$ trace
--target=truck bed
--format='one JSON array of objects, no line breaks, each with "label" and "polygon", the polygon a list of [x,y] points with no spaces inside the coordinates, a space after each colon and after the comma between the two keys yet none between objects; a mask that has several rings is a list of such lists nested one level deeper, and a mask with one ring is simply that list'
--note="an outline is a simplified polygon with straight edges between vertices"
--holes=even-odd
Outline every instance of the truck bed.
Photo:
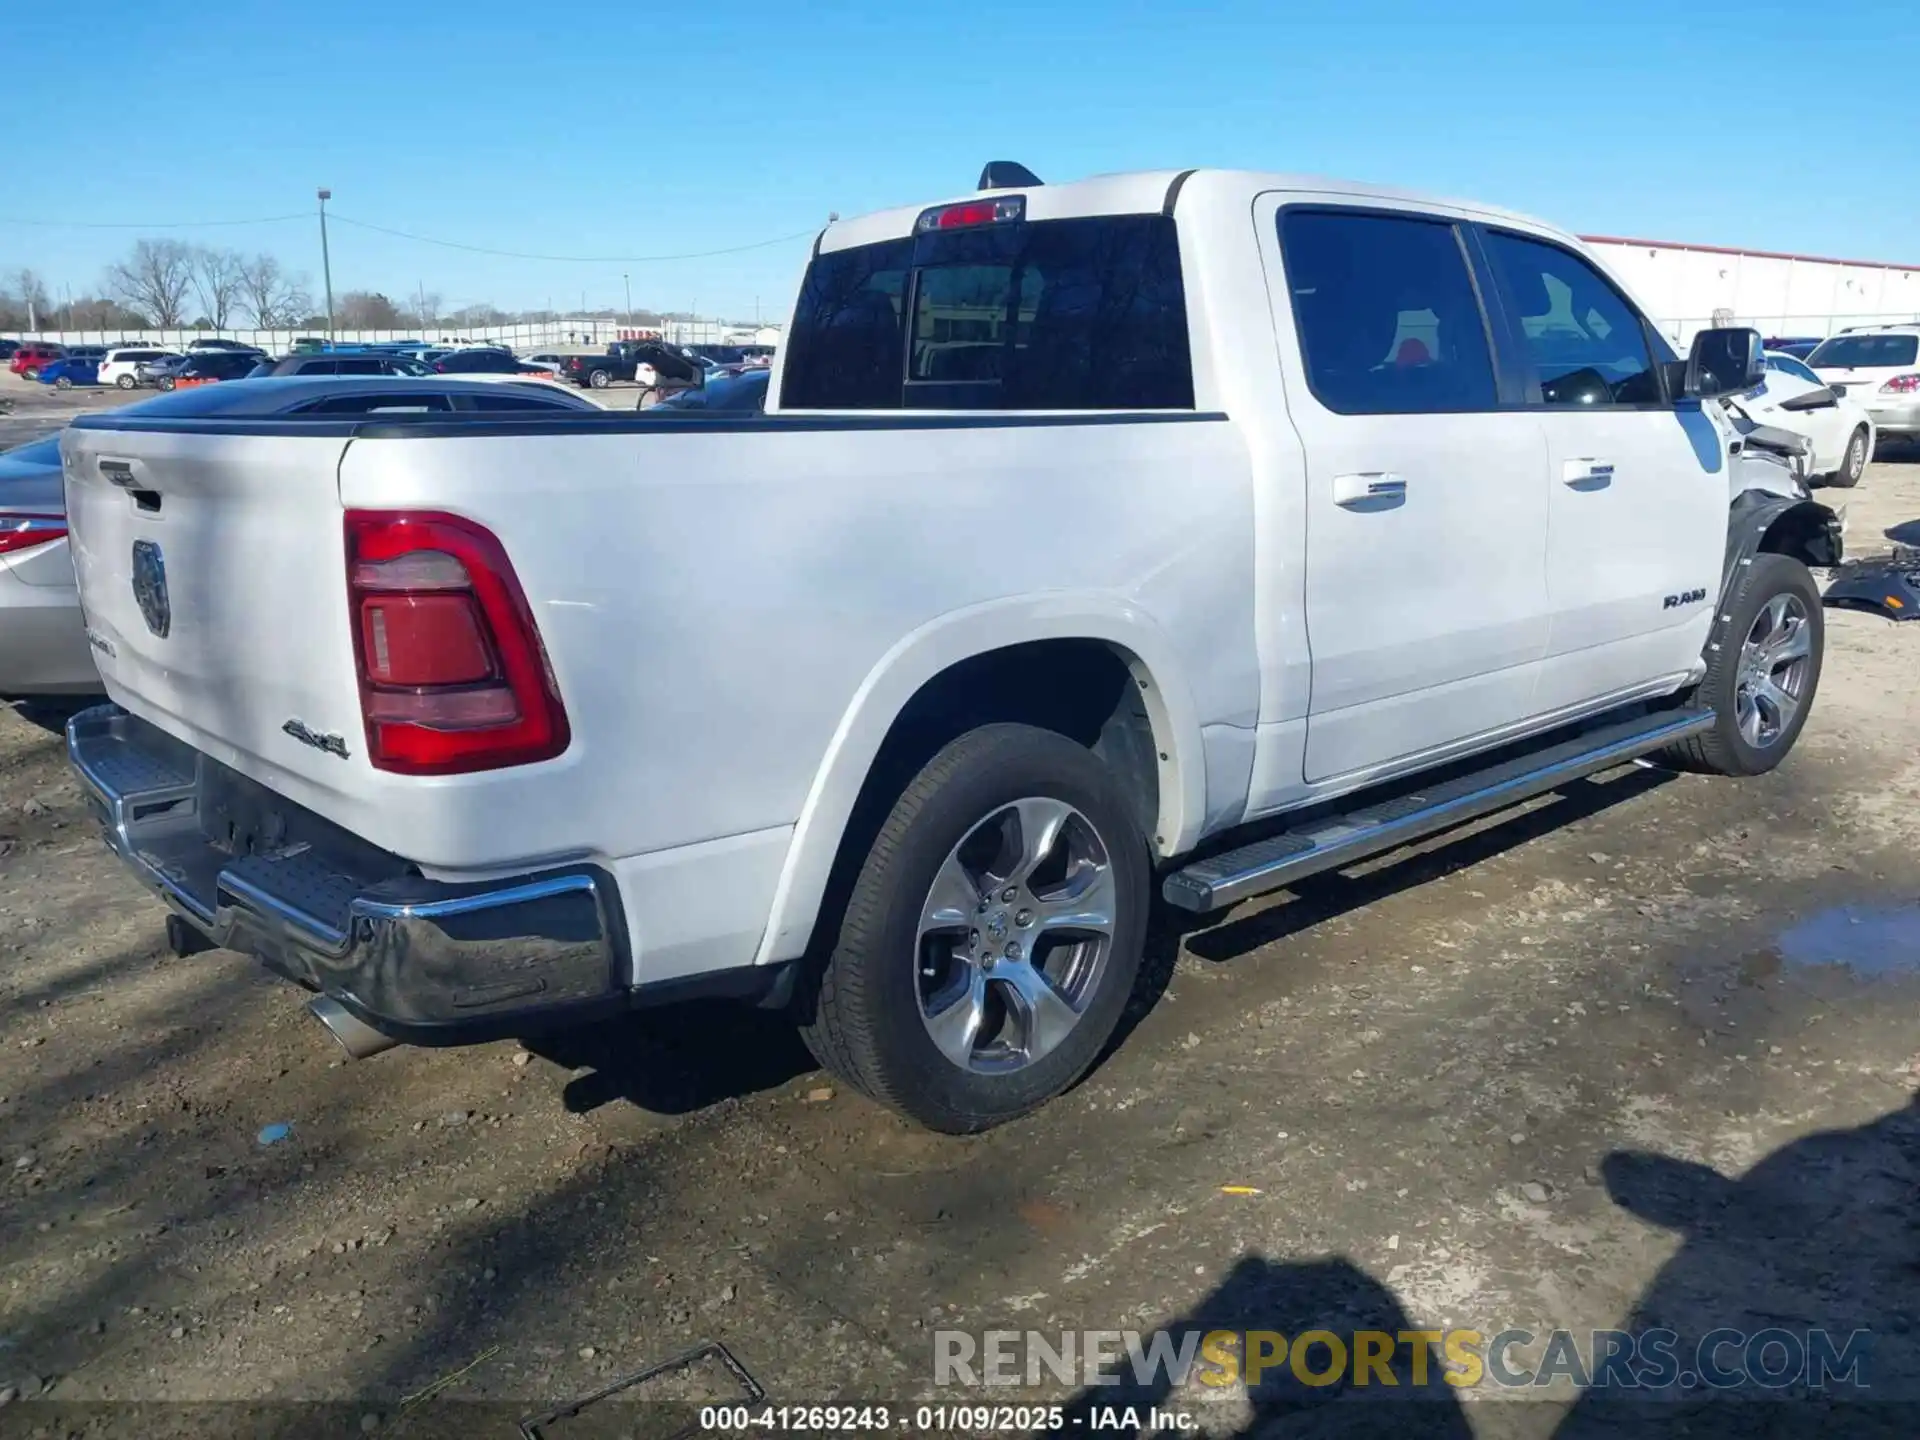
[{"label": "truck bed", "polygon": [[[1253,720],[1252,525],[1247,459],[1235,430],[1218,415],[733,417],[647,414],[271,423],[219,417],[83,416],[65,442],[76,565],[91,635],[110,698],[188,745],[437,878],[456,880],[762,837],[783,855],[782,833],[800,818],[862,692],[939,662],[943,629],[999,607],[1081,634],[1087,607],[1137,615],[1191,654],[1212,654],[1178,702],[1199,714]],[[347,508],[439,510],[477,521],[498,536],[527,594],[572,731],[566,753],[540,763],[464,775],[396,776],[368,763],[349,623],[342,524]],[[171,613],[157,635],[135,599],[133,548],[143,540],[163,553]],[[290,723],[338,747],[318,747],[289,733]]]}]

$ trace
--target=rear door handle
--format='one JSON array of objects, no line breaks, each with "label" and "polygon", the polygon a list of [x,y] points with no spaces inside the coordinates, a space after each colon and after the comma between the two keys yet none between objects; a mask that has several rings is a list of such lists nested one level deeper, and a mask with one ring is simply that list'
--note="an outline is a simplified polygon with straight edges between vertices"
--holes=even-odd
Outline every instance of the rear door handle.
[{"label": "rear door handle", "polygon": [[1335,476],[1331,484],[1335,504],[1349,508],[1368,510],[1392,508],[1404,503],[1406,494],[1406,481],[1391,472],[1368,472]]},{"label": "rear door handle", "polygon": [[1562,473],[1563,483],[1576,491],[1587,492],[1609,488],[1614,478],[1615,465],[1610,461],[1594,457],[1578,457],[1563,461]]}]

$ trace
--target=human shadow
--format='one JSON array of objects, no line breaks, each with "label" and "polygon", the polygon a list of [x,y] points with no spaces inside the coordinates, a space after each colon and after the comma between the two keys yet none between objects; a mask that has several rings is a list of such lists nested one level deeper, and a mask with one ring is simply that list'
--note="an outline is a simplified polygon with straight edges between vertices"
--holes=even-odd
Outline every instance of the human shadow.
[{"label": "human shadow", "polygon": [[[1474,1434],[1453,1383],[1447,1382],[1439,1346],[1399,1338],[1415,1328],[1390,1289],[1346,1258],[1282,1263],[1249,1254],[1237,1261],[1221,1283],[1188,1312],[1160,1327],[1177,1349],[1191,1336],[1197,1368],[1182,1379],[1166,1364],[1142,1368],[1125,1354],[1066,1402],[1059,1425],[1046,1433],[1064,1436],[1112,1431],[1130,1407],[1148,1430],[1153,1412],[1184,1415],[1211,1434],[1366,1437],[1433,1437],[1437,1440],[1466,1440]],[[1228,1347],[1238,1369],[1226,1377],[1202,1338],[1214,1332],[1271,1332],[1292,1350],[1304,1343],[1306,1355],[1250,1372],[1245,1340]],[[1337,1352],[1326,1342],[1304,1338],[1323,1330],[1341,1347],[1356,1347],[1363,1334],[1390,1337],[1392,1348],[1361,1384],[1348,1348]],[[1205,1412],[1221,1403],[1238,1408],[1213,1417]]]},{"label": "human shadow", "polygon": [[1737,1179],[1695,1162],[1645,1152],[1615,1151],[1601,1170],[1614,1203],[1683,1237],[1680,1250],[1660,1269],[1623,1324],[1644,1355],[1648,1335],[1669,1331],[1676,1364],[1656,1377],[1670,1382],[1626,1390],[1590,1383],[1555,1435],[1561,1440],[1620,1434],[1912,1436],[1920,1430],[1920,1186],[1920,1097],[1866,1125],[1814,1134],[1781,1146]]}]

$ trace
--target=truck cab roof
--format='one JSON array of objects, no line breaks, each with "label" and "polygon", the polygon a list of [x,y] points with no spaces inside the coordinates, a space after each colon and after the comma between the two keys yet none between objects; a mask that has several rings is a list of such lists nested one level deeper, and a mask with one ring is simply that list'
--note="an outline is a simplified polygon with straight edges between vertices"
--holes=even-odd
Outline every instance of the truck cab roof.
[{"label": "truck cab roof", "polygon": [[830,223],[818,238],[817,254],[910,236],[920,216],[929,210],[991,196],[1023,196],[1027,221],[1110,215],[1161,213],[1173,215],[1177,203],[1213,212],[1230,212],[1238,220],[1254,196],[1278,190],[1348,197],[1361,202],[1385,202],[1422,210],[1442,210],[1574,238],[1560,229],[1531,216],[1479,203],[1437,197],[1375,184],[1292,173],[1199,168],[1187,170],[1159,170],[1100,175],[1065,183],[960,193],[916,205],[888,209]]}]

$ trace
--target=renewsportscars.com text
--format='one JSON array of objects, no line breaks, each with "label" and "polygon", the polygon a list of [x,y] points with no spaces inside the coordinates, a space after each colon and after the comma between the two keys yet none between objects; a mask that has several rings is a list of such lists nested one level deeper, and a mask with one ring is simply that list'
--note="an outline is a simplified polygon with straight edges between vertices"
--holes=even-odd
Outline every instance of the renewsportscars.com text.
[{"label": "renewsportscars.com text", "polygon": [[1652,1390],[1730,1389],[1867,1391],[1870,1333],[1774,1328],[1748,1332],[1727,1328],[1687,1341],[1671,1329],[1556,1331],[1445,1329],[1278,1332],[1270,1330],[1133,1330],[934,1332],[932,1377],[937,1386],[1121,1385],[1218,1390],[1279,1385],[1419,1388],[1542,1388],[1560,1384],[1585,1389]]}]

